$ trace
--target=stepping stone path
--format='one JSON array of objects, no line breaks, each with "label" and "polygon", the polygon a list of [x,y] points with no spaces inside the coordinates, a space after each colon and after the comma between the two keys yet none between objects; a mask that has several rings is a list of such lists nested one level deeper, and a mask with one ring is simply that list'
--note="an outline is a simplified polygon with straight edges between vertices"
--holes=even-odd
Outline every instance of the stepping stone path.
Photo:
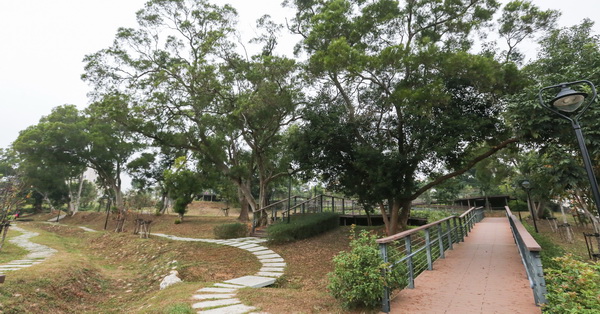
[{"label": "stepping stone path", "polygon": [[[191,307],[199,310],[198,313],[224,314],[252,313],[256,308],[242,304],[240,300],[235,298],[237,290],[245,287],[258,288],[264,287],[274,284],[277,278],[283,275],[286,264],[280,255],[264,246],[260,245],[268,240],[254,237],[250,237],[224,240],[189,238],[157,233],[151,233],[153,235],[179,241],[202,242],[226,245],[246,250],[256,256],[262,264],[262,268],[254,276],[244,276],[215,284],[211,287],[207,287],[197,290],[197,294],[192,296],[192,300],[197,301]],[[16,260],[0,266],[0,274],[4,271],[21,269],[39,263],[58,251],[48,247],[28,241],[28,239],[39,234],[27,231],[13,225],[13,230],[25,233],[9,241],[30,251],[25,260]],[[96,230],[85,227],[79,227],[88,232],[96,232]]]},{"label": "stepping stone path", "polygon": [[195,309],[199,309],[198,313],[227,314],[248,313],[253,311],[257,308],[242,304],[240,300],[235,298],[237,290],[245,287],[259,288],[271,285],[283,274],[286,264],[280,255],[264,246],[259,245],[267,241],[263,239],[251,237],[225,240],[205,239],[188,238],[162,234],[153,233],[152,235],[164,237],[172,240],[205,242],[231,246],[246,250],[256,256],[262,264],[262,267],[257,274],[249,276],[245,276],[225,281],[221,283],[217,283],[210,287],[207,287],[197,290],[197,294],[192,296],[192,300],[198,301],[191,306]]},{"label": "stepping stone path", "polygon": [[10,228],[15,231],[21,232],[23,234],[8,240],[12,243],[29,251],[30,253],[26,255],[24,259],[16,260],[0,265],[0,274],[3,274],[8,271],[13,271],[23,269],[42,262],[47,258],[56,253],[57,251],[49,247],[29,241],[29,239],[40,234],[38,233],[28,231],[19,227],[14,224],[12,224]]}]

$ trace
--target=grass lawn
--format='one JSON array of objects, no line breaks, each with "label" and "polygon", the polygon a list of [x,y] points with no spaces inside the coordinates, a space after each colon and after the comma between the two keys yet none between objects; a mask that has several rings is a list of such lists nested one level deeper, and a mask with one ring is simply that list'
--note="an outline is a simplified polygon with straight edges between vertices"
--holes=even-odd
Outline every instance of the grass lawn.
[{"label": "grass lawn", "polygon": [[20,247],[13,244],[8,241],[13,237],[21,235],[21,233],[10,229],[9,226],[9,230],[5,239],[0,255],[0,264],[9,262],[13,260],[16,260],[24,258],[24,256],[28,254],[28,251]]}]

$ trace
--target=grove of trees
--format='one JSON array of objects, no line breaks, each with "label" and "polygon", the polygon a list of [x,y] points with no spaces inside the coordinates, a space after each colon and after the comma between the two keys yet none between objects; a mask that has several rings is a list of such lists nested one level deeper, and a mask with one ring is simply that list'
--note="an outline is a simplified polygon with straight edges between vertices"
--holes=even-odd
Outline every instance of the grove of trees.
[{"label": "grove of trees", "polygon": [[[242,209],[239,219],[247,222],[251,211],[259,215],[275,188],[286,181],[290,164],[304,180],[316,180],[332,191],[358,199],[367,208],[377,208],[383,215],[388,235],[405,228],[413,201],[427,194],[448,201],[466,185],[475,186],[485,195],[507,189],[526,177],[536,185],[533,193],[540,210],[552,200],[569,199],[589,211],[591,203],[575,140],[568,123],[544,111],[535,100],[539,87],[583,79],[600,83],[600,38],[592,32],[593,21],[585,20],[573,27],[555,28],[559,12],[541,9],[530,1],[515,0],[503,4],[493,0],[425,1],[361,0],[287,0],[282,3],[296,11],[294,18],[285,22],[266,15],[257,21],[257,36],[244,43],[236,31],[236,9],[228,5],[216,5],[207,0],[150,0],[137,13],[137,28],[119,28],[112,45],[86,56],[82,79],[90,85],[90,106],[82,111],[71,105],[57,107],[37,124],[22,131],[13,144],[14,168],[41,200],[52,206],[68,203],[70,212],[76,213],[83,185],[82,172],[89,167],[97,172],[99,185],[114,199],[118,213],[125,214],[121,176],[127,171],[139,191],[157,188],[163,211],[170,197],[182,217],[195,191],[212,187],[237,202]],[[600,166],[599,110],[594,106],[582,121],[595,165]],[[277,48],[288,32],[299,36],[295,56],[281,55]],[[519,48],[524,42],[538,40],[539,56],[529,61]]]}]

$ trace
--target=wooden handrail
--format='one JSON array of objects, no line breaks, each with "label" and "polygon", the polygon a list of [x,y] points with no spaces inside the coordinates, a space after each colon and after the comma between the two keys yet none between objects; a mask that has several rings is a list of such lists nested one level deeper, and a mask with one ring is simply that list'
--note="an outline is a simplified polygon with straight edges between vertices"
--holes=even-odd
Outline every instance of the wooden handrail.
[{"label": "wooden handrail", "polygon": [[395,241],[418,232],[422,230],[426,229],[451,219],[455,218],[457,216],[450,216],[432,223],[427,224],[416,228],[404,231],[384,238],[378,239],[375,241],[379,244],[387,243]]},{"label": "wooden handrail", "polygon": [[254,211],[252,211],[253,213],[265,210],[271,207],[279,204],[283,202],[285,202],[289,199],[286,198],[286,199],[278,201],[274,203],[268,205],[264,207]]},{"label": "wooden handrail", "polygon": [[533,237],[516,217],[512,212],[508,206],[504,206],[509,218],[513,221],[513,222],[525,245],[529,251],[533,251],[538,252],[542,250],[541,246],[537,242]]},{"label": "wooden handrail", "polygon": [[481,207],[473,207],[471,208],[462,214],[457,217],[462,218],[463,218],[470,213],[470,212],[480,208],[483,208]]}]

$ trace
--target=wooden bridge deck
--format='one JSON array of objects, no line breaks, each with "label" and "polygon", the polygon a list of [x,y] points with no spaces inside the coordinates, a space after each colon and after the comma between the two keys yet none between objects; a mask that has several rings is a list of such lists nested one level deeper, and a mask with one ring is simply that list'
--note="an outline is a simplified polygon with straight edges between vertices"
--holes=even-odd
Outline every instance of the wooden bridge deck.
[{"label": "wooden bridge deck", "polygon": [[446,251],[446,259],[440,259],[433,264],[433,270],[424,272],[415,279],[415,289],[405,289],[392,299],[390,313],[458,313],[462,314],[479,313],[541,313],[541,309],[535,305],[532,291],[506,218],[485,218],[482,222],[477,223],[465,241],[454,246],[454,250]]}]

